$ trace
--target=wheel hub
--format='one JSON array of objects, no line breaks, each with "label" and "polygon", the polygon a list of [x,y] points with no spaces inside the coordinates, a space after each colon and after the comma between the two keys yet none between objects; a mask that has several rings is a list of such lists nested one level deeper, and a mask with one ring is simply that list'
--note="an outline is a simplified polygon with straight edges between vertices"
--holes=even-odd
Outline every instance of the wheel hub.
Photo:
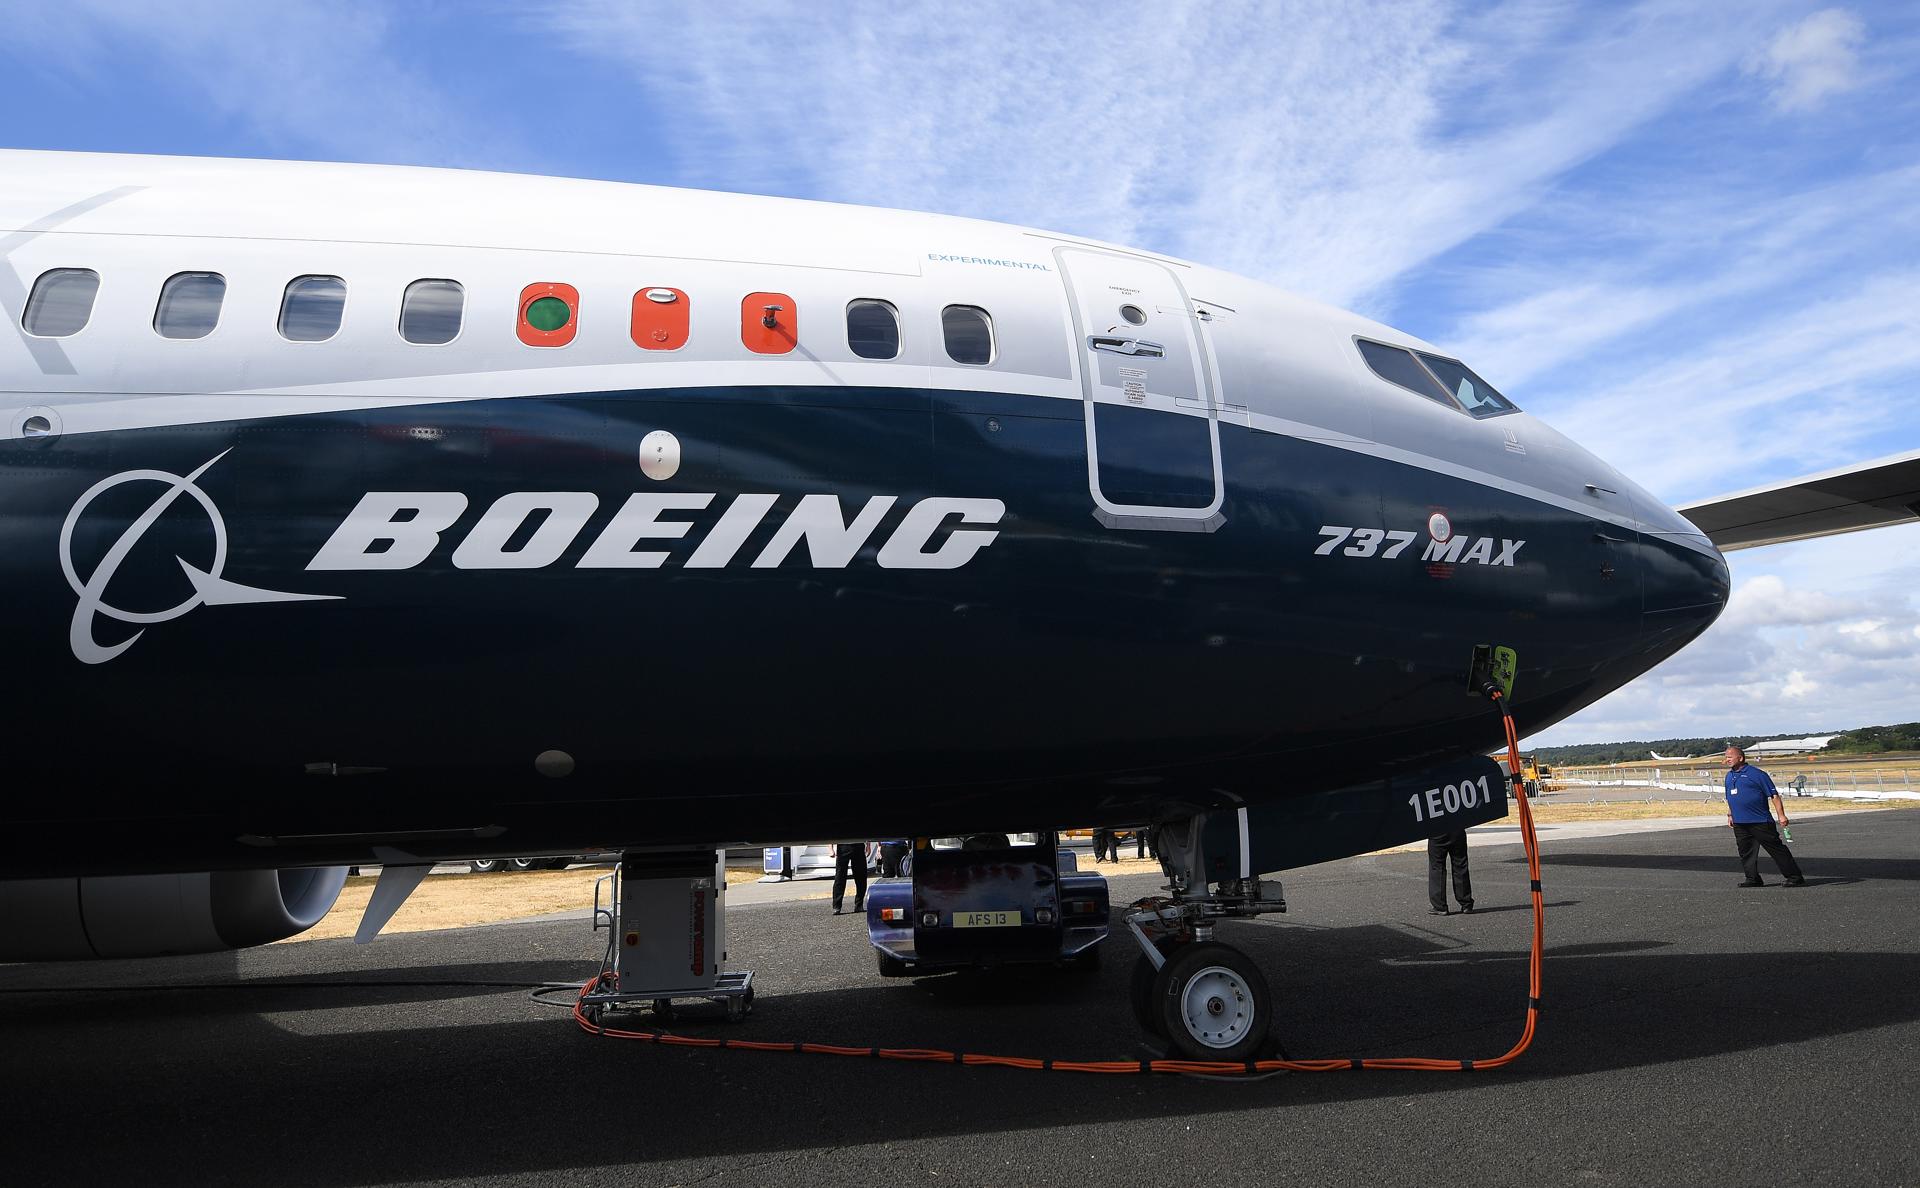
[{"label": "wheel hub", "polygon": [[1208,966],[1196,972],[1188,981],[1181,994],[1181,1015],[1189,1034],[1199,1043],[1212,1048],[1228,1048],[1237,1043],[1254,1024],[1253,1001],[1248,988],[1232,970],[1219,966]]}]

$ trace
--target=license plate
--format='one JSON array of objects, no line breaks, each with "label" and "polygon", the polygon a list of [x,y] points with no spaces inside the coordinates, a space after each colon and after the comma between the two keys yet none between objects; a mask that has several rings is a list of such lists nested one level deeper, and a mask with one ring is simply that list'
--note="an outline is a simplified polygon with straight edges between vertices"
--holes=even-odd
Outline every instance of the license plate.
[{"label": "license plate", "polygon": [[960,911],[954,913],[953,926],[957,928],[976,927],[1018,927],[1021,923],[1021,914],[1017,911]]}]

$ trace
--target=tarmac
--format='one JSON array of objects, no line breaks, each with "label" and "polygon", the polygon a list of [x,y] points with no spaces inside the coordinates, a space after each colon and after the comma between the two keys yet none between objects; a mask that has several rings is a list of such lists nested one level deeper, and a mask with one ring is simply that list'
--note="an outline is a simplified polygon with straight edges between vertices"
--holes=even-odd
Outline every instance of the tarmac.
[{"label": "tarmac", "polygon": [[[1920,1184],[1911,1116],[1920,1080],[1920,811],[1874,811],[1795,820],[1796,850],[1812,885],[1761,890],[1743,890],[1724,825],[1544,836],[1548,944],[1541,1025],[1531,1050],[1509,1069],[1463,1073],[1340,1072],[1233,1082],[1164,1076],[1101,1076],[789,1054],[668,1048],[585,1035],[564,1012],[529,1000],[529,984],[587,977],[604,942],[576,918],[384,937],[369,946],[318,940],[202,957],[0,968],[0,1164],[9,1183],[380,1184],[1135,1184]],[[1288,873],[1289,914],[1219,929],[1260,962],[1280,1003],[1275,1031],[1288,1055],[1493,1057],[1512,1045],[1523,1025],[1528,917],[1521,849],[1484,835],[1472,858],[1476,913],[1428,916],[1421,854],[1377,854]],[[756,970],[757,1008],[744,1024],[679,1022],[681,1033],[1087,1059],[1150,1058],[1125,999],[1132,956],[1116,938],[1097,973],[1032,968],[895,981],[878,978],[858,916],[835,916],[818,900],[733,896],[728,919],[730,965]],[[1115,902],[1152,893],[1158,880],[1142,873],[1114,879]]]}]

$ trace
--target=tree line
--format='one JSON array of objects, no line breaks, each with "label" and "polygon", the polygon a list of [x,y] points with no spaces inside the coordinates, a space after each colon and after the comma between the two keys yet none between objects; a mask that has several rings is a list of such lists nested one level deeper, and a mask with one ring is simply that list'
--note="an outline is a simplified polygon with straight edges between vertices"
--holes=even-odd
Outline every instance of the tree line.
[{"label": "tree line", "polygon": [[1601,765],[1650,759],[1652,752],[1678,757],[1717,756],[1729,746],[1745,747],[1766,739],[1837,734],[1825,750],[1832,753],[1866,754],[1913,750],[1920,751],[1920,722],[1864,727],[1849,731],[1811,730],[1792,733],[1657,739],[1535,748],[1534,753],[1540,761],[1552,765]]},{"label": "tree line", "polygon": [[1846,733],[1829,744],[1827,750],[1848,753],[1880,753],[1894,751],[1920,750],[1920,721],[1903,724],[1867,727]]}]

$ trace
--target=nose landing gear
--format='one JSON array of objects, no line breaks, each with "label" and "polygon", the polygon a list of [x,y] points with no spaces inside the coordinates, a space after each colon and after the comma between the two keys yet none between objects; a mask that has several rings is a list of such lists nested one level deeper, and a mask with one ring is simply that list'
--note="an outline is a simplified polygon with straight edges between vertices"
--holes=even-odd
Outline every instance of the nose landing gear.
[{"label": "nose landing gear", "polygon": [[1245,873],[1210,886],[1202,873],[1207,867],[1202,850],[1202,817],[1157,827],[1156,842],[1172,897],[1142,901],[1124,918],[1141,951],[1131,979],[1131,1001],[1137,1021],[1152,1035],[1165,1040],[1178,1058],[1209,1061],[1240,1061],[1258,1058],[1267,1046],[1274,1012],[1273,996],[1264,976],[1246,953],[1213,939],[1214,926],[1220,919],[1248,917],[1287,910],[1280,885]]}]

